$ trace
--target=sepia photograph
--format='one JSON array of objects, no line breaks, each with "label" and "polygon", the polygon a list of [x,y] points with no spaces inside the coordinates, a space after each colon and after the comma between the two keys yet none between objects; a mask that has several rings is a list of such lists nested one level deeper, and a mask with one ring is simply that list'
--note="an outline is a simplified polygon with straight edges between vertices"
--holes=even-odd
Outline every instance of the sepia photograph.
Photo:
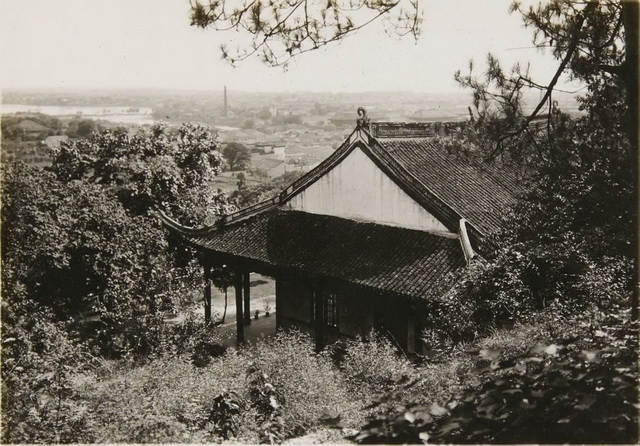
[{"label": "sepia photograph", "polygon": [[638,364],[639,260],[638,60],[640,0],[0,0],[0,376],[1,382],[0,443],[13,444],[637,444],[640,413]]}]

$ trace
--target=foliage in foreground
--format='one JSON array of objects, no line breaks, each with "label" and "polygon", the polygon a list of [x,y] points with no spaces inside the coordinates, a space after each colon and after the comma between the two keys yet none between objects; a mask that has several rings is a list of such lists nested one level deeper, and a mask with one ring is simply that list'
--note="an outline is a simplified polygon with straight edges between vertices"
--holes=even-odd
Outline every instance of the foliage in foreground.
[{"label": "foliage in foreground", "polygon": [[287,334],[279,334],[274,340],[262,341],[239,351],[229,350],[225,355],[213,359],[207,367],[197,368],[187,361],[171,358],[159,359],[141,367],[121,370],[110,375],[106,380],[91,382],[82,387],[85,403],[91,414],[87,424],[95,442],[214,442],[232,438],[245,442],[280,442],[286,438],[298,436],[322,425],[334,415],[350,425],[357,425],[362,421],[358,413],[358,403],[349,395],[343,380],[327,356],[316,354],[310,338],[294,332]]},{"label": "foliage in foreground", "polygon": [[[133,134],[122,128],[94,134],[88,139],[69,141],[53,154],[53,166],[46,171],[18,163],[2,166],[2,383],[3,441],[40,442],[92,441],[91,430],[82,427],[86,421],[86,408],[76,391],[75,381],[92,379],[92,370],[104,363],[101,358],[149,358],[164,350],[167,342],[163,318],[165,313],[179,306],[195,280],[193,263],[187,252],[175,249],[153,212],[161,209],[186,223],[202,221],[210,213],[220,213],[226,204],[224,198],[210,191],[206,182],[219,171],[220,158],[215,135],[202,126],[185,125],[175,131],[160,125]],[[174,267],[179,260],[184,268]]]},{"label": "foliage in foreground", "polygon": [[[4,311],[2,324],[9,332],[17,314],[29,315],[22,307],[27,302],[36,303],[51,310],[52,322],[76,322],[70,330],[92,342],[96,353],[107,356],[148,355],[156,348],[153,337],[147,335],[157,329],[163,313],[177,307],[197,278],[189,252],[175,247],[153,212],[161,209],[188,224],[202,223],[208,215],[223,212],[227,203],[224,197],[212,192],[206,183],[220,170],[221,157],[217,151],[217,139],[207,128],[186,124],[176,131],[158,125],[131,135],[125,128],[95,133],[90,138],[66,142],[53,153],[53,166],[48,170],[32,168],[20,163],[2,167],[2,274]],[[80,323],[86,316],[98,313],[100,320],[92,324]]]},{"label": "foliage in foreground", "polygon": [[[206,366],[195,353],[204,346],[222,343],[214,328],[188,321],[165,332],[166,354],[143,365],[121,361],[108,363],[91,356],[86,350],[66,339],[63,327],[25,321],[23,329],[31,334],[26,345],[25,338],[5,338],[3,347],[21,360],[5,363],[14,370],[2,384],[12,391],[3,394],[3,442],[131,442],[142,443],[239,441],[253,443],[277,443],[324,428],[364,427],[358,441],[372,442],[419,442],[429,436],[431,442],[506,441],[517,431],[504,430],[543,414],[545,423],[556,427],[557,421],[576,413],[572,404],[586,404],[590,406],[579,413],[623,420],[630,415],[633,389],[635,340],[629,336],[632,327],[618,325],[619,319],[604,321],[589,318],[588,314],[567,319],[548,309],[532,321],[523,322],[510,329],[495,330],[492,335],[473,344],[456,348],[447,354],[447,361],[431,362],[416,366],[397,356],[390,342],[375,333],[367,340],[352,340],[342,347],[339,363],[332,362],[330,352],[316,354],[311,339],[296,332],[280,334],[274,339],[209,357]],[[630,435],[634,426],[622,423],[621,435]],[[530,438],[542,442],[551,437]],[[614,407],[613,413],[598,411]]]},{"label": "foliage in foreground", "polygon": [[393,397],[388,395],[379,399],[376,406],[383,411],[370,419],[355,440],[365,443],[551,443],[632,443],[637,442],[639,409],[637,401],[637,324],[628,323],[628,315],[606,318],[602,324],[582,323],[585,333],[580,333],[580,337],[567,336],[555,343],[538,345],[523,354],[505,358],[499,349],[483,349],[479,351],[480,366],[474,371],[484,383],[480,386],[467,388],[455,394],[443,405],[426,406],[415,399],[404,399],[402,404],[389,404]]}]

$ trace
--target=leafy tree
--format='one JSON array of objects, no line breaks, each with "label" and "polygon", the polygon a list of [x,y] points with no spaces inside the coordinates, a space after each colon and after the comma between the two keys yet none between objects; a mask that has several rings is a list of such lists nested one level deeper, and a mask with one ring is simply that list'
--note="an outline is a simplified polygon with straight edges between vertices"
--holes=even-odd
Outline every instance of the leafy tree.
[{"label": "leafy tree", "polygon": [[227,267],[222,267],[213,269],[211,275],[211,280],[214,285],[218,288],[223,291],[224,295],[224,307],[223,314],[220,322],[224,325],[226,317],[228,304],[228,291],[229,287],[233,286],[235,279],[235,274],[233,270]]},{"label": "leafy tree", "polygon": [[19,164],[7,167],[3,178],[2,225],[3,297],[12,305],[22,305],[16,297],[23,288],[30,300],[51,310],[57,319],[80,318],[88,313],[99,312],[103,327],[88,334],[104,353],[124,354],[131,349],[144,353],[153,349],[150,324],[156,324],[164,311],[173,309],[192,286],[198,276],[191,252],[179,244],[164,230],[155,215],[155,210],[164,210],[187,224],[201,224],[208,217],[230,209],[226,197],[209,189],[207,182],[219,169],[220,157],[213,134],[203,127],[185,125],[174,133],[159,125],[131,136],[124,128],[95,134],[89,139],[69,142],[54,152],[51,172],[28,168]]},{"label": "leafy tree", "polygon": [[239,172],[237,176],[238,181],[237,182],[237,186],[239,190],[246,187],[246,177],[244,173],[243,172]]},{"label": "leafy tree", "polygon": [[100,125],[96,123],[96,121],[92,119],[87,119],[77,120],[77,119],[70,122],[65,134],[71,138],[88,138],[95,132],[103,130]]},{"label": "leafy tree", "polygon": [[220,170],[222,159],[217,149],[218,140],[208,128],[192,124],[185,124],[176,131],[171,131],[165,124],[156,124],[148,131],[142,130],[132,135],[124,128],[105,131],[90,138],[64,143],[54,154],[52,169],[60,181],[78,179],[107,188],[114,194],[127,210],[139,215],[145,215],[156,209],[174,216],[189,225],[202,224],[211,212],[215,214],[224,211],[224,199],[207,184]]},{"label": "leafy tree", "polygon": [[240,143],[235,142],[231,142],[226,144],[226,145],[222,152],[227,161],[229,165],[231,171],[244,169],[244,168],[249,165],[251,158],[251,153],[248,147]]}]

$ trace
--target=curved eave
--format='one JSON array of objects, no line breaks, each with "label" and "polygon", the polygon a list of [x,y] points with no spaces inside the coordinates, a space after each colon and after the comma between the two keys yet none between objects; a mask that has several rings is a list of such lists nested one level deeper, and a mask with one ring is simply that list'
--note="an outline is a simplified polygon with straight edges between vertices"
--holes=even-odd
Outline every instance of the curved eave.
[{"label": "curved eave", "polygon": [[181,224],[161,211],[159,211],[159,216],[161,221],[165,227],[178,233],[189,236],[202,235],[206,234],[217,229],[215,225],[199,227],[198,228],[186,226]]},{"label": "curved eave", "polygon": [[231,225],[241,222],[274,208],[279,204],[279,197],[260,202],[231,214],[221,216],[214,224],[200,227],[191,227],[183,225],[165,214],[164,212],[159,211],[160,218],[163,224],[168,228],[186,236],[196,236],[205,235]]}]

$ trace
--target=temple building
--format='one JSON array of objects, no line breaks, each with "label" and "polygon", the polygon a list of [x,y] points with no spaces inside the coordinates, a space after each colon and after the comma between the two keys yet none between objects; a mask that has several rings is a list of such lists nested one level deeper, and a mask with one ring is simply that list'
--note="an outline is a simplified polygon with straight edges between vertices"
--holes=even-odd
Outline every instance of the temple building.
[{"label": "temple building", "polygon": [[365,336],[374,328],[389,334],[406,353],[420,353],[419,338],[424,325],[427,300],[442,298],[475,256],[482,252],[487,235],[500,227],[501,218],[515,202],[521,187],[515,173],[494,166],[474,165],[449,152],[435,140],[433,125],[428,123],[370,123],[363,109],[359,109],[356,128],[335,152],[273,199],[225,216],[211,226],[199,228],[184,227],[163,215],[164,224],[201,252],[206,271],[225,264],[236,272],[236,296],[238,341],[244,340],[244,326],[250,318],[249,273],[256,272],[276,278],[276,324],[279,330],[294,326],[311,333],[319,348],[339,338]]}]

